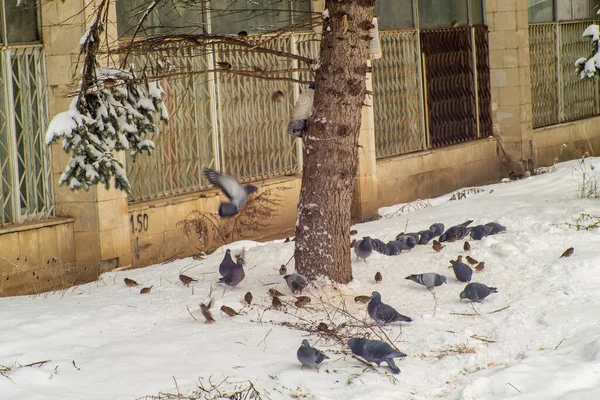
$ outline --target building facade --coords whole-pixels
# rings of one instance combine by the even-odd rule
[[[203,240],[185,234],[178,223],[195,211],[213,213],[218,208],[219,194],[200,174],[204,166],[223,170],[280,195],[283,200],[268,232],[247,234],[256,240],[293,235],[302,169],[301,143],[284,133],[294,103],[304,86],[285,80],[261,80],[211,72],[199,78],[166,79],[162,83],[171,119],[153,139],[157,145],[154,155],[135,158],[122,155],[133,188],[130,195],[101,187],[78,193],[56,184],[69,159],[58,143],[46,148],[43,137],[49,119],[69,106],[77,81],[78,44],[90,19],[93,4],[77,0],[39,2],[3,0],[1,4],[0,73],[0,295],[34,293],[92,280],[103,272],[117,268],[140,267],[209,250],[220,242],[218,238]],[[594,0],[377,0],[382,58],[373,61],[367,84],[374,94],[365,100],[353,215],[357,221],[375,217],[378,207],[439,195],[458,188],[493,181],[510,173],[519,174],[532,167],[552,164],[565,144],[561,161],[600,149],[600,92],[597,81],[579,81],[574,73],[573,60],[590,53],[593,44],[580,33],[596,18]],[[227,1],[211,1],[212,10],[184,8],[175,13],[157,8],[146,25],[144,34],[210,32],[227,35],[245,31],[248,41],[264,39],[263,30],[301,22],[309,10],[323,11],[323,1],[290,0],[273,2],[271,13],[231,10]],[[197,52],[172,49],[159,54],[137,56],[131,61],[139,66],[167,63],[180,71],[215,68],[219,62],[290,70],[289,78],[311,80],[308,71],[293,71],[297,64],[267,54],[236,51]],[[300,30],[269,38],[271,47],[314,58],[318,57],[320,32]],[[107,34],[113,40],[131,35],[133,17],[145,1],[113,3]]]

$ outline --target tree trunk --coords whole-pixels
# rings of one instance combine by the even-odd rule
[[[330,16],[324,23],[320,51],[320,67],[317,71],[315,83],[314,111],[308,122],[308,132],[305,138],[304,165],[296,229],[295,263],[298,272],[310,278],[323,275],[339,283],[347,283],[352,280],[351,255],[349,232],[351,224],[351,212],[353,189],[358,166],[358,144],[362,115],[362,109],[366,94],[365,79],[366,75],[369,38],[368,33],[374,13],[375,0],[326,0],[326,7]]]

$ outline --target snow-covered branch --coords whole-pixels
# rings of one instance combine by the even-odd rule
[[[594,50],[590,56],[580,58],[575,61],[575,66],[580,79],[591,78],[598,76],[598,68],[600,65],[600,27],[596,24],[592,24],[587,27],[582,36],[586,37],[590,37],[594,45]]]

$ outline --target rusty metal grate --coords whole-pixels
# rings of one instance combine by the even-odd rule
[[[493,124],[491,115],[491,105],[490,72],[489,64],[488,27],[484,25],[474,26],[475,47],[477,74],[477,79],[479,122],[479,137],[487,137],[493,135]]]
[[[529,26],[530,50],[530,64],[531,78],[533,126],[535,128],[559,123],[559,110],[557,62],[558,58],[557,49],[557,25],[553,23],[549,24],[533,24]]]
[[[463,142],[477,138],[477,129],[475,81],[473,62],[473,48],[471,28],[467,27],[458,28],[421,30],[421,46],[425,60],[426,98],[430,147],[434,148]]]
[[[375,130],[376,152],[377,158],[387,157],[421,150],[425,148],[425,136],[423,124],[423,102],[421,93],[420,54],[417,31],[380,32],[380,38],[383,58],[373,61],[373,90],[374,94],[373,105]]]

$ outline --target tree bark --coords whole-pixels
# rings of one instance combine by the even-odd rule
[[[358,166],[358,145],[362,115],[362,109],[366,94],[366,79],[369,37],[368,33],[374,13],[375,0],[326,0],[326,7],[330,17],[324,21],[320,52],[320,67],[316,72],[313,114],[309,119],[304,152],[304,165],[296,229],[295,263],[298,272],[310,278],[323,275],[339,283],[347,283],[352,280],[350,239],[351,209],[354,184]]]

